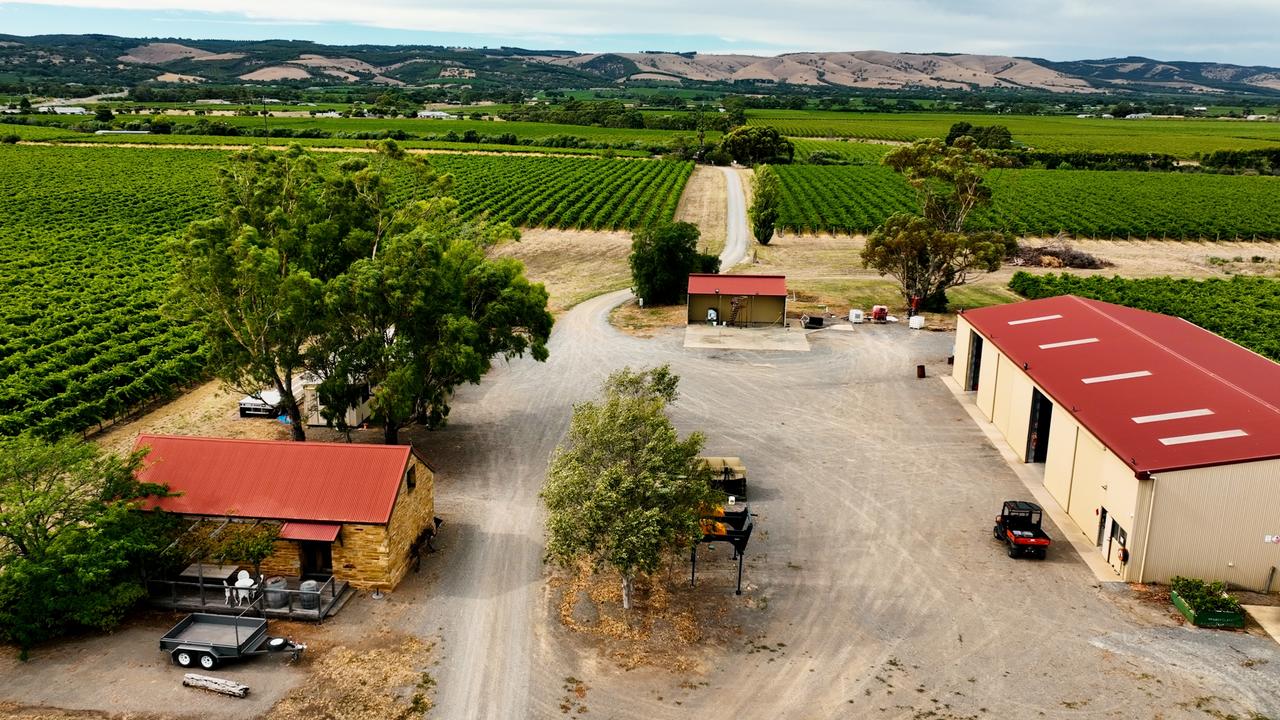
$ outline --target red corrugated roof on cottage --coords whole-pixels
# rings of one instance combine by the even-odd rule
[[[314,523],[290,521],[283,524],[280,529],[279,539],[302,541],[315,541],[332,542],[337,538],[341,525],[332,523]]]
[[[733,275],[711,274],[690,274],[688,282],[688,294],[693,295],[718,294],[725,295],[752,295],[785,297],[787,293],[785,275]]]
[[[139,474],[140,481],[167,485],[176,496],[156,499],[151,506],[182,514],[272,519],[310,523],[348,523],[381,524],[388,522],[412,450],[410,446],[268,441],[194,437],[141,435],[134,447],[151,449]]]
[[[1195,325],[1178,318],[1073,296],[1062,296],[968,311],[962,316],[1042,388],[1060,408],[1068,411],[1136,472],[1154,472],[1280,458],[1280,365]]]

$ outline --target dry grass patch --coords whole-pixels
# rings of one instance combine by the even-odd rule
[[[622,610],[620,577],[614,572],[606,570],[593,573],[587,564],[572,572],[559,572],[552,577],[553,592],[558,592],[558,616],[567,628],[595,642],[603,654],[624,669],[643,667],[663,668],[679,674],[703,671],[709,653],[741,637],[742,629],[733,619],[734,609],[751,607],[749,597],[739,598],[712,579],[713,568],[709,562],[704,572],[699,572],[699,587],[690,588],[683,567],[672,567],[653,576],[637,578],[630,612]]]
[[[284,697],[270,712],[270,716],[279,720],[314,720],[318,718],[340,718],[358,720],[406,719],[424,717],[432,707],[435,681],[429,671],[434,645],[413,637],[396,637],[368,647],[335,647],[326,651],[311,663],[307,680]]]
[[[687,317],[687,310],[684,305],[654,306],[641,308],[634,297],[612,310],[610,316],[610,321],[613,326],[624,333],[638,337],[650,337],[664,330],[686,325]]]
[[[675,214],[675,220],[693,223],[699,227],[702,251],[709,254],[718,254],[723,250],[727,235],[727,184],[724,174],[719,168],[701,165],[696,167],[685,187]]]
[[[524,262],[527,278],[544,284],[550,296],[549,307],[553,313],[559,314],[582,302],[598,295],[628,287],[631,281],[627,258],[630,252],[632,237],[628,232],[606,232],[530,229],[522,231],[522,240],[493,249],[494,256],[515,258]]]

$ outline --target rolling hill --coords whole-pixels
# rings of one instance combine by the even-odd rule
[[[1018,89],[1074,94],[1135,91],[1202,94],[1225,93],[1280,96],[1280,68],[1242,66],[1210,62],[1162,61],[1139,57],[1060,62],[1034,58],[946,53],[921,54],[875,51],[794,53],[775,56],[657,52],[585,54],[564,50],[535,51],[518,48],[454,48],[435,46],[332,46],[303,41],[257,41],[137,39],[98,35],[55,35],[28,37],[0,35],[0,78],[21,82],[59,80],[66,82],[133,84],[141,82],[202,83],[292,83],[309,85],[421,85],[430,83],[496,85],[528,88],[583,87],[640,82],[664,82],[683,85],[725,84],[758,86],[841,87],[892,91],[924,88],[953,90]]]

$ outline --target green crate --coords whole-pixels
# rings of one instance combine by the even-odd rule
[[[1217,628],[1241,628],[1245,625],[1243,612],[1213,612],[1197,613],[1180,597],[1176,591],[1171,591],[1171,599],[1173,604],[1187,620],[1198,627]]]

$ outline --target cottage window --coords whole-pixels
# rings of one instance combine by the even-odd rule
[[[413,490],[416,486],[416,467],[410,467],[406,473],[406,485],[409,490]]]

